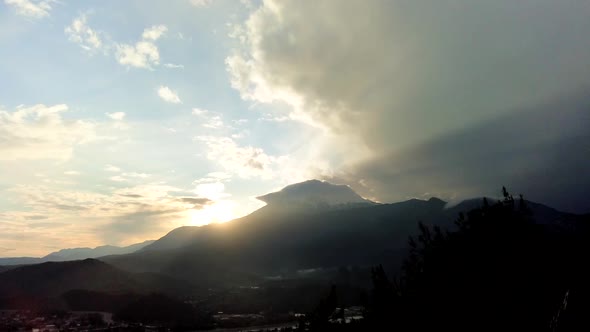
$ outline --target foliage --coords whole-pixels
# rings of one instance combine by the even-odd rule
[[[588,282],[590,276],[583,264],[588,261],[587,233],[579,230],[568,232],[535,223],[531,212],[522,196],[516,200],[503,188],[503,199],[492,204],[484,198],[481,207],[460,215],[456,221],[457,229],[451,232],[419,223],[419,236],[409,238],[408,242],[410,250],[399,277],[393,280],[389,280],[382,266],[372,269],[373,291],[365,320],[359,330],[432,331],[437,330],[468,331],[524,330],[529,331],[567,331],[584,330],[581,326],[587,323],[582,314],[590,309],[587,298],[590,294]]]

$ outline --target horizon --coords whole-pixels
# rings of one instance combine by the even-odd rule
[[[530,200],[568,213],[590,213],[590,157],[590,96],[590,44],[586,43],[590,24],[590,3],[571,2],[567,5],[549,0],[480,2],[458,0],[453,6],[430,0],[414,4],[396,1],[338,2],[194,0],[105,2],[101,1],[5,0],[0,2],[0,199],[0,257],[42,256],[66,248],[92,248],[103,245],[126,246],[161,237],[177,227],[226,222],[249,214],[265,205],[257,197],[311,179],[346,185],[362,197],[379,203],[436,197],[450,203],[477,197],[499,197],[502,185]]]
[[[151,239],[145,239],[136,243],[134,243],[123,245],[117,245],[106,243],[90,247],[66,247],[56,250],[47,252],[39,256],[0,256],[0,258],[42,258],[50,254],[65,250],[90,249],[97,249],[103,247],[115,247],[122,248],[146,243],[147,242],[154,242],[167,235],[177,229],[175,228],[164,232],[162,235]],[[499,201],[501,199],[500,193],[497,197],[483,196],[479,196],[453,201],[446,201],[434,196],[418,198],[419,197],[408,198],[404,200],[392,202],[381,202],[368,200],[368,202],[383,205],[393,205],[414,200],[429,201],[436,199],[445,203],[444,209],[450,209],[467,201],[480,200],[484,198]],[[277,203],[271,203],[265,202],[263,206],[242,216],[239,216],[234,219],[199,225],[183,225],[178,227],[202,227],[215,224],[234,222],[240,222],[238,220],[251,214],[265,207]],[[315,179],[312,179],[288,185],[277,192],[268,193],[262,196],[267,196],[279,193],[285,189],[294,185],[299,185],[315,181],[334,186],[344,186],[350,189],[350,186],[341,184],[334,184],[327,181]],[[531,203],[541,204],[551,208],[551,206],[537,202],[533,202]],[[329,205],[332,206],[336,206],[339,204]],[[359,195],[362,199],[367,199],[363,197]],[[354,190],[353,192],[358,195]],[[528,198],[527,201],[531,202]],[[256,199],[260,199],[261,196]]]

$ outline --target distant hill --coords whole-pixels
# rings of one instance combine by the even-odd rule
[[[103,256],[112,255],[129,254],[141,249],[155,242],[154,240],[149,240],[143,242],[124,247],[113,246],[109,245],[101,246],[93,248],[81,248],[63,249],[49,254],[41,259],[44,261],[62,261],[79,260],[89,258],[95,258]]]
[[[0,274],[0,308],[13,308],[27,305],[26,301],[38,303],[44,299],[58,298],[73,291],[99,292],[107,296],[121,294],[146,294],[157,292],[174,295],[180,295],[185,294],[196,287],[188,282],[153,273],[142,273],[136,274],[121,270],[101,261],[94,259],[87,259],[78,261],[56,262],[47,262],[38,264],[15,267]]]
[[[80,289],[109,291],[139,290],[136,280],[128,273],[95,259],[87,259],[82,261],[60,262],[49,262],[19,267],[0,273],[0,294],[4,297],[13,297],[42,294],[50,296],[56,296],[73,289]]]
[[[95,258],[110,255],[129,254],[141,249],[148,245],[152,244],[155,240],[150,240],[124,247],[106,245],[93,248],[77,248],[63,249],[40,258],[36,257],[22,257],[0,258],[0,265],[8,266],[9,265],[19,265],[36,264],[46,262],[53,262],[79,260],[90,258]]]

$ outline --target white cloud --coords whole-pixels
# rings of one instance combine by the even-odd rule
[[[174,69],[183,69],[185,68],[184,65],[180,64],[166,63],[162,65],[165,66],[163,67]]]
[[[171,90],[169,87],[165,86],[160,86],[157,90],[157,92],[160,98],[167,102],[172,103],[178,104],[182,102],[181,101],[176,91]]]
[[[35,18],[41,18],[49,16],[50,12],[52,8],[52,3],[57,2],[54,0],[4,0],[5,4],[10,6],[16,10],[17,14],[28,17]]]
[[[193,181],[193,184],[203,184],[210,183],[223,182],[231,180],[232,176],[230,173],[226,172],[222,172],[216,171],[218,172],[212,172],[208,173],[205,177]]]
[[[270,179],[275,176],[276,168],[281,161],[282,157],[275,157],[267,155],[263,149],[250,146],[239,146],[233,139],[226,137],[204,136],[194,138],[198,141],[205,143],[207,150],[207,158],[212,161],[219,163],[227,172],[238,175],[243,178],[259,177],[265,179]]]
[[[157,25],[144,29],[140,40],[133,44],[110,42],[105,42],[104,33],[90,28],[87,24],[87,16],[84,13],[72,21],[71,25],[65,28],[64,30],[70,41],[74,42],[87,51],[91,52],[102,50],[106,55],[109,50],[114,49],[114,53],[115,58],[119,64],[132,67],[150,69],[160,64],[160,55],[159,50],[155,42],[163,36],[168,29],[165,25]],[[180,65],[167,64],[169,68],[179,68]]]
[[[143,173],[132,172],[124,173],[120,174],[125,177],[137,178],[141,178],[143,179],[147,178],[151,176],[151,174]]]
[[[128,181],[128,179],[124,177],[117,175],[118,176],[113,176],[109,177],[109,180],[117,182],[124,182]]]
[[[116,112],[112,113],[105,113],[108,117],[114,120],[119,121],[123,120],[126,114],[123,112]]]
[[[64,174],[67,175],[72,175],[74,176],[82,174],[78,171],[71,170],[69,171],[65,171]]]
[[[133,45],[124,43],[116,45],[116,57],[119,64],[140,68],[150,69],[154,66],[159,65],[160,57],[158,48],[154,42],[160,38],[167,30],[167,27],[163,25],[159,25],[145,29],[142,35],[142,39]]]
[[[224,127],[224,124],[221,118],[221,116],[217,115],[213,115],[203,124],[202,125],[203,127],[213,129],[219,129]]]
[[[211,129],[221,129],[226,127],[220,114],[216,112],[212,112],[204,109],[194,108],[192,110],[192,114],[201,118],[205,121],[202,124],[203,127]]]
[[[205,7],[210,5],[213,1],[211,0],[189,0],[189,3],[194,6],[197,7]]]
[[[151,177],[151,174],[134,172],[123,172],[119,174],[114,176],[109,177],[109,180],[116,182],[131,182],[136,181],[137,183],[137,179],[143,180],[148,178]],[[112,172],[119,172],[120,170],[119,168],[109,165],[108,164],[106,168],[105,166],[105,170]]]
[[[197,108],[193,108],[192,110],[192,114],[195,115],[199,116],[207,114],[210,111],[203,109]]]
[[[101,38],[101,33],[94,30],[90,28],[87,24],[87,16],[83,14],[73,20],[70,26],[67,26],[64,30],[70,41],[77,43],[82,48],[87,51],[91,52],[99,50],[104,48],[105,46]]]
[[[159,51],[156,45],[151,42],[141,41],[134,45],[122,44],[117,45],[117,52],[116,54],[117,60],[120,64],[140,68],[150,69],[152,65],[159,65]]]
[[[168,29],[165,25],[156,25],[158,26],[153,26],[149,28],[144,29],[144,31],[142,34],[142,38],[145,40],[151,40],[155,41],[159,39]]]
[[[50,159],[65,160],[70,158],[75,147],[96,139],[95,127],[93,123],[80,120],[65,120],[60,114],[68,110],[68,106],[64,104],[49,106],[39,104],[31,107],[23,107],[11,112],[0,109],[0,139],[2,143],[0,147],[0,160],[39,159]]]
[[[105,164],[104,170],[110,172],[118,172],[122,170],[118,167],[108,164],[106,166]]]
[[[199,196],[205,197],[214,200],[218,200],[229,196],[229,194],[225,193],[225,185],[221,182],[212,182],[208,183],[201,183],[197,185],[195,189],[195,193]]]

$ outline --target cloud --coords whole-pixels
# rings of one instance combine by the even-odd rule
[[[114,54],[115,58],[119,64],[131,67],[148,69],[152,69],[160,64],[160,55],[159,50],[155,42],[161,38],[166,33],[168,29],[165,25],[156,25],[144,29],[140,40],[133,44],[112,42],[106,39],[103,32],[90,28],[87,23],[87,16],[83,14],[73,20],[64,30],[70,41],[77,43],[82,48],[90,53],[102,50],[105,55],[112,49],[115,50]],[[180,65],[167,64],[166,67],[175,68],[179,68]]]
[[[4,0],[5,4],[12,7],[16,12],[19,15],[32,18],[41,18],[49,16],[52,8],[52,4],[56,2],[55,0]]]
[[[351,183],[358,192],[369,197],[377,197],[385,201],[397,201],[411,197],[421,197],[421,193],[428,192],[433,196],[456,200],[484,195],[499,196],[501,187],[506,186],[511,192],[524,194],[527,199],[546,203],[561,210],[581,213],[588,211],[587,198],[590,194],[590,174],[585,170],[590,169],[590,159],[586,157],[590,149],[590,133],[586,130],[590,125],[590,116],[587,111],[590,98],[567,100],[504,115],[495,119],[420,143],[407,149],[373,157],[358,164],[349,173],[333,180]],[[360,178],[362,183],[356,182]]]
[[[73,20],[70,26],[67,26],[64,30],[69,40],[78,44],[82,48],[87,51],[92,52],[106,48],[104,44],[101,37],[101,33],[90,28],[87,24],[87,16],[83,14]]]
[[[138,68],[150,69],[154,66],[159,65],[160,57],[158,48],[154,42],[158,40],[167,30],[167,27],[163,25],[159,25],[146,28],[142,34],[142,39],[133,45],[124,43],[116,44],[116,59],[120,64]]]
[[[193,108],[192,110],[192,114],[198,116],[203,116],[207,114],[208,114],[209,111],[204,109],[197,108]]]
[[[119,175],[115,176],[113,176],[109,177],[109,180],[117,182],[124,182],[128,181],[128,179]]]
[[[229,173],[225,172],[209,172],[205,177],[197,179],[198,180],[193,181],[193,184],[200,184],[213,183],[229,181],[232,177],[233,176]]]
[[[193,206],[194,207],[199,209],[208,204],[212,203],[212,202],[210,199],[206,198],[204,198],[184,197],[179,199],[181,200],[179,201],[186,203],[192,204]]]
[[[105,113],[108,117],[114,120],[119,121],[123,120],[126,114],[123,112],[116,112],[112,113]]]
[[[139,41],[135,45],[123,44],[117,45],[117,55],[116,53],[117,60],[120,64],[140,68],[150,69],[152,65],[159,65],[159,51],[156,45],[151,42],[145,41]]]
[[[150,28],[146,28],[142,34],[142,39],[147,40],[151,40],[155,41],[159,39],[168,29],[165,25],[156,25],[158,26],[153,26]]]
[[[151,174],[134,172],[123,172],[117,175],[111,176],[108,179],[115,182],[128,182],[137,181],[137,179],[144,180],[152,176]],[[105,168],[106,171],[113,172],[121,172],[120,168],[112,166],[113,165],[107,165]]]
[[[143,179],[147,178],[151,176],[151,174],[144,173],[130,172],[125,172],[121,174],[121,175],[125,177],[137,178],[141,178]]]
[[[166,63],[162,65],[165,66],[163,67],[174,69],[184,69],[184,65],[180,64]]]
[[[195,138],[196,140],[204,143],[207,149],[207,158],[219,164],[228,172],[239,176],[245,178],[259,177],[265,179],[270,179],[274,177],[277,168],[284,158],[271,156],[265,153],[263,149],[250,146],[240,146],[232,139],[228,137],[200,136]]]
[[[335,156],[335,149],[345,153],[338,157],[344,162],[333,171],[343,173],[352,184],[370,177],[374,183],[397,183],[390,179],[413,178],[402,189],[393,185],[378,190],[381,197],[411,195],[431,186],[444,193],[451,193],[456,182],[445,183],[443,179],[453,177],[451,165],[444,159],[445,153],[426,154],[413,158],[416,166],[405,165],[404,158],[418,152],[422,144],[433,146],[440,139],[489,123],[498,118],[531,110],[529,117],[542,117],[541,106],[569,98],[577,98],[580,103],[586,103],[580,97],[590,86],[590,44],[586,43],[583,31],[590,30],[590,4],[583,2],[568,4],[547,0],[524,2],[502,0],[490,2],[454,1],[452,5],[435,0],[415,2],[393,1],[347,2],[335,1],[269,1],[262,3],[234,33],[238,46],[226,60],[232,86],[239,91],[243,99],[258,103],[291,106],[291,117],[340,137],[344,141],[327,147],[325,156]],[[563,123],[586,122],[581,112],[566,112],[554,130],[557,134],[547,138],[545,132],[522,128],[528,135],[536,155],[553,156],[569,130]],[[422,163],[436,169],[435,165],[443,164],[446,171],[420,181],[411,176]],[[527,169],[534,165],[535,154],[531,152],[527,163],[513,155],[518,162],[515,172],[528,178],[529,188],[533,188],[534,176],[527,174]],[[510,141],[499,139],[495,144],[505,148],[490,151],[490,158],[500,158],[514,149]],[[467,172],[475,172],[481,167],[486,169],[485,158],[480,157],[477,162],[452,164]],[[474,179],[469,192],[487,192],[490,182]],[[564,182],[552,199],[568,192],[577,192],[573,186]],[[473,132],[465,149],[476,151],[477,133]],[[504,178],[505,184],[517,180],[514,174]],[[516,127],[511,127],[510,137],[519,137]],[[578,136],[584,137],[584,131],[576,126]],[[575,165],[568,165],[571,172],[579,171]],[[553,171],[564,168],[552,163]],[[350,146],[347,153],[341,146]],[[563,112],[561,107],[552,112]]]
[[[196,194],[213,200],[217,200],[230,196],[225,191],[225,185],[221,182],[210,182],[208,183],[201,183],[196,186],[195,191]]]
[[[65,119],[60,115],[68,110],[68,106],[64,104],[49,106],[39,104],[29,107],[21,107],[12,112],[0,109],[0,139],[3,143],[0,147],[0,160],[13,160],[26,159],[30,160],[43,159],[65,160],[70,158],[75,147],[98,139],[95,132],[96,126],[92,123],[80,120],[73,120]]]
[[[108,164],[106,166],[105,164],[104,170],[108,172],[118,172],[122,170],[118,167]]]
[[[210,5],[213,1],[214,0],[189,0],[189,3],[194,6],[197,7],[206,7]]]
[[[181,101],[176,91],[171,90],[169,87],[165,86],[158,86],[160,87],[156,90],[160,98],[165,101],[171,103],[177,104],[181,103]]]
[[[66,190],[37,185],[31,186],[20,185],[7,191],[9,195],[29,211],[11,211],[0,213],[0,222],[3,226],[2,240],[3,246],[19,248],[19,252],[41,255],[46,253],[36,243],[43,243],[49,246],[61,247],[92,246],[106,244],[130,244],[143,241],[150,238],[159,238],[171,229],[192,223],[192,214],[214,203],[208,199],[194,195],[186,195],[186,190],[162,184],[147,184],[118,189],[105,193]],[[11,233],[21,235],[7,239],[3,237]],[[25,247],[36,252],[27,253]],[[76,233],[76,237],[63,235]],[[59,226],[60,232],[52,231]]]
[[[64,174],[67,175],[76,176],[82,174],[78,171],[71,170],[69,171],[65,171]]]
[[[211,129],[219,129],[226,128],[221,116],[219,113],[197,108],[193,108],[192,113],[193,115],[201,117],[204,121],[202,124],[203,127]]]

